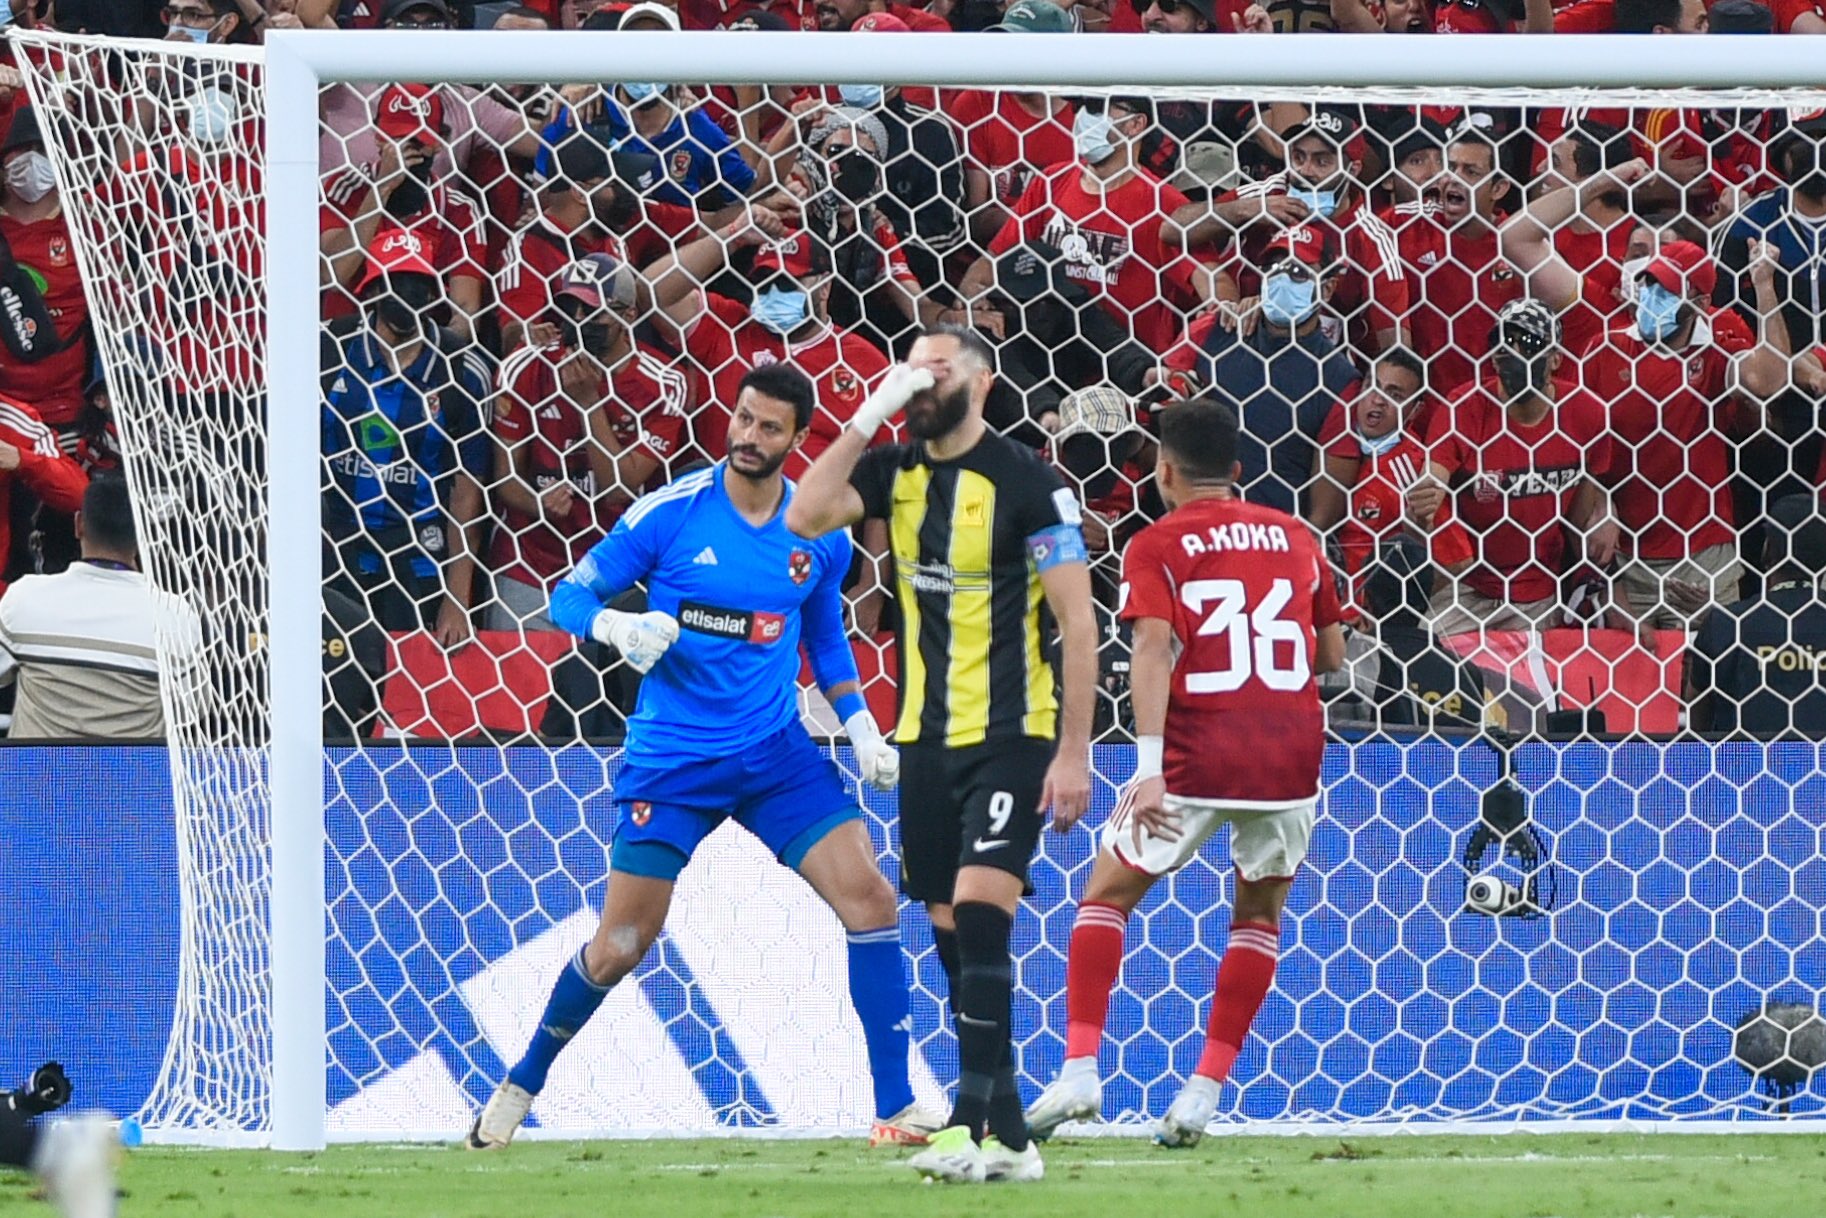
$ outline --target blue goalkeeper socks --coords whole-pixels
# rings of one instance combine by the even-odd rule
[[[508,1080],[535,1096],[543,1090],[550,1067],[560,1052],[582,1028],[600,1006],[610,987],[597,985],[590,980],[583,964],[584,950],[580,949],[557,978],[537,1029],[521,1060],[509,1071]]]
[[[851,1002],[863,1026],[873,1087],[877,1118],[892,1117],[913,1103],[908,1068],[910,1016],[906,967],[897,925],[876,930],[848,933],[848,965]]]

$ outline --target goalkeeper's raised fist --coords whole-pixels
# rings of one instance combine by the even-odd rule
[[[856,412],[850,424],[866,441],[871,440],[878,429],[902,411],[913,396],[932,387],[935,382],[930,370],[899,363],[890,368],[875,389]]]
[[[671,615],[656,611],[636,614],[605,608],[597,614],[592,626],[592,635],[598,641],[615,648],[634,669],[643,674],[648,673],[679,636],[678,624]]]
[[[845,726],[862,779],[879,790],[891,790],[897,785],[900,772],[900,758],[897,750],[884,740],[870,712],[865,709],[854,713],[845,720]]]

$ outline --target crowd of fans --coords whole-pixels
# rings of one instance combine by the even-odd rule
[[[1189,93],[1076,96],[866,82],[761,87],[589,82],[565,86],[331,86],[320,102],[326,567],[337,636],[427,631],[446,649],[470,645],[476,631],[547,631],[546,591],[637,496],[722,453],[732,388],[750,366],[786,360],[816,381],[820,411],[789,475],[816,456],[923,326],[949,321],[980,328],[1000,353],[990,422],[1046,453],[1080,486],[1102,601],[1113,611],[1124,541],[1163,510],[1151,483],[1153,413],[1166,401],[1217,397],[1240,413],[1243,494],[1303,516],[1328,538],[1371,677],[1338,705],[1410,722],[1436,712],[1463,677],[1431,651],[1440,635],[1585,623],[1637,630],[1644,646],[1762,588],[1766,505],[1826,482],[1816,415],[1826,396],[1826,110],[1497,108],[1240,102]],[[15,22],[124,37],[249,44],[283,28],[802,32],[1019,31],[1064,37],[1476,33],[1826,34],[1826,0],[1441,0],[1076,0],[772,0],[458,2],[453,0],[12,0]],[[14,74],[0,73],[9,120],[0,149],[0,289],[23,302],[0,317],[0,532],[10,576],[59,570],[79,555],[71,522],[87,471],[118,464],[81,281],[41,133]],[[628,696],[607,657],[580,654],[553,673],[567,732],[605,733]],[[893,627],[881,562],[861,560],[852,596],[860,634]],[[234,127],[228,93],[199,87],[189,133],[206,145]],[[1110,626],[1108,688],[1120,690],[1123,640]],[[356,696],[340,722],[365,731],[372,718]],[[861,535],[865,555],[885,553],[884,535]]]

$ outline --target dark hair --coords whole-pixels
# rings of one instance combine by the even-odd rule
[[[1612,168],[1625,163],[1634,157],[1635,151],[1628,135],[1620,128],[1607,124],[1586,120],[1569,126],[1563,136],[1573,141],[1575,169],[1582,181],[1605,168]]]
[[[1753,0],[1717,0],[1710,10],[1708,33],[1719,34],[1769,34],[1774,32],[1774,17],[1770,8]]]
[[[1197,398],[1168,404],[1158,415],[1161,447],[1187,476],[1197,482],[1221,482],[1229,479],[1237,461],[1239,426],[1237,416],[1228,405],[1211,399]]]
[[[81,510],[85,543],[117,553],[137,553],[137,539],[126,480],[116,471],[100,471],[93,475],[84,495]]]
[[[1657,25],[1671,29],[1678,28],[1683,8],[1683,0],[1616,0],[1614,14],[1614,32],[1651,34]]]
[[[950,323],[943,323],[926,328],[922,337],[930,338],[949,337],[957,341],[962,349],[980,361],[992,372],[997,370],[997,352],[980,331],[972,327]]]
[[[1780,498],[1768,508],[1765,535],[1765,554],[1768,571],[1772,574],[1782,567],[1795,568],[1806,574],[1816,576],[1826,571],[1826,521],[1819,498],[1814,494],[1798,493]]]
[[[1424,389],[1428,383],[1425,365],[1418,355],[1406,347],[1397,346],[1386,349],[1375,358],[1373,365],[1389,365],[1407,372],[1415,377],[1418,385]]]
[[[790,403],[794,409],[795,432],[804,430],[810,423],[815,409],[816,395],[814,384],[806,374],[792,365],[777,362],[752,368],[742,378],[738,386],[738,398],[742,390],[752,389],[757,393],[773,399]]]

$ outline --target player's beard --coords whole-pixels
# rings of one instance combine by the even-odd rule
[[[730,468],[740,476],[755,482],[763,482],[771,478],[781,469],[791,450],[785,450],[770,458],[754,445],[734,445],[729,448]],[[738,464],[735,459],[738,455],[761,462],[760,466]]]
[[[948,434],[960,426],[968,415],[970,399],[970,386],[963,383],[947,393],[927,390],[915,395],[909,402],[907,408],[907,426],[912,435],[921,440],[935,440]]]

